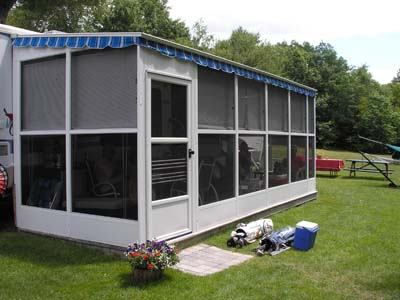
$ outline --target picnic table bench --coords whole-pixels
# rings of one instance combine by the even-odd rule
[[[344,168],[344,170],[346,170],[350,172],[349,176],[353,176],[355,177],[357,172],[378,173],[382,174],[386,174],[386,176],[393,173],[395,171],[389,169],[389,162],[381,160],[376,160],[354,159],[346,159],[347,162],[351,162],[351,164],[350,168]],[[381,170],[376,167],[377,163],[378,164],[384,165],[384,170]]]

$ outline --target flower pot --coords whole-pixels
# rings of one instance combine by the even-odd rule
[[[132,276],[133,283],[138,284],[148,283],[151,282],[156,281],[162,278],[164,273],[164,270],[155,270],[137,269],[133,269]]]

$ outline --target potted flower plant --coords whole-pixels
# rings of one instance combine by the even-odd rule
[[[161,278],[165,269],[178,263],[179,262],[179,258],[177,254],[177,248],[171,245],[169,245],[164,241],[148,240],[144,243],[136,243],[128,245],[127,249],[125,253],[132,268],[133,274],[133,281],[137,283],[143,283],[152,281]]]

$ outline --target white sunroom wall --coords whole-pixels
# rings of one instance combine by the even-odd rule
[[[144,187],[139,193],[139,199],[143,199],[146,206],[143,206],[139,212],[139,215],[145,215],[146,225],[140,227],[140,237],[147,239],[155,238],[154,237],[160,229],[161,224],[155,224],[154,219],[157,217],[161,219],[160,215],[165,213],[158,210],[158,207],[162,208],[162,206],[153,205],[153,197],[150,185],[152,173],[151,164],[151,141],[152,135],[150,118],[146,118],[146,113],[150,113],[146,107],[146,99],[148,91],[147,81],[150,76],[159,76],[161,81],[171,79],[191,82],[191,105],[191,118],[189,118],[192,124],[197,124],[197,114],[194,114],[194,110],[197,104],[197,67],[193,64],[181,61],[161,55],[153,51],[139,47],[138,50],[138,77],[137,81],[138,95],[138,142],[138,158],[142,168],[138,171],[144,175],[139,177],[139,186]],[[193,128],[191,137],[190,146],[197,154],[197,133],[196,128]],[[189,169],[193,170],[193,173],[197,172],[197,155],[194,155],[189,162]],[[192,224],[197,212],[193,208],[194,203],[189,203],[190,214],[189,219]],[[173,227],[174,216],[169,216],[165,221],[165,227]],[[193,192],[193,194],[197,194],[196,183],[187,188]],[[182,213],[187,209],[176,204],[178,211]],[[182,216],[176,216],[176,219],[182,219]],[[191,124],[187,124],[189,128],[192,128]]]
[[[139,239],[139,221],[129,219],[95,214],[88,212],[75,212],[73,204],[72,187],[75,176],[71,170],[73,160],[71,156],[73,136],[86,136],[114,134],[136,134],[137,128],[122,128],[113,126],[118,128],[106,128],[96,125],[86,129],[73,129],[71,119],[74,109],[71,103],[73,96],[71,90],[71,69],[72,53],[79,52],[66,49],[50,49],[14,48],[13,67],[13,87],[14,93],[13,97],[14,109],[14,132],[15,164],[16,176],[15,180],[16,186],[17,207],[16,211],[17,215],[16,222],[18,227],[22,229],[76,239],[115,245],[124,246],[128,243]],[[51,209],[29,205],[23,199],[21,166],[22,166],[21,154],[22,140],[39,137],[43,138],[61,136],[63,141],[61,145],[65,150],[65,168],[63,172],[66,184],[66,201],[65,206],[62,210]],[[40,108],[32,118],[24,118],[23,112],[27,117],[29,113],[24,107],[22,101],[22,65],[27,62],[39,59],[50,60],[59,55],[65,58],[64,74],[60,74],[61,81],[65,81],[63,85],[65,89],[61,106],[61,112],[65,121],[61,123],[51,119],[49,125],[42,128],[40,122]],[[21,119],[28,120],[27,127],[21,127]],[[133,119],[137,120],[136,109],[131,112],[134,114]],[[111,114],[107,117],[116,118],[117,116]],[[42,109],[44,117],[47,109]],[[131,67],[136,71],[136,64]],[[58,128],[60,123],[63,128]],[[37,91],[40,95],[43,91]],[[137,57],[136,50],[134,56]],[[65,75],[63,80],[61,75]],[[133,97],[132,101],[137,101]],[[52,127],[52,123],[57,125]]]
[[[310,135],[315,150],[315,142],[314,127],[306,133],[306,128],[311,119],[316,117],[307,117],[307,111],[314,107],[314,99],[298,94],[276,87],[266,85],[253,81],[249,84],[245,83],[249,80],[236,76],[232,76],[234,91],[227,93],[234,96],[233,102],[234,127],[232,130],[229,126],[215,126],[214,124],[200,123],[200,119],[206,120],[207,112],[199,110],[199,161],[202,161],[201,144],[200,136],[230,135],[234,137],[234,149],[239,149],[244,137],[247,144],[251,143],[251,139],[260,141],[264,138],[264,156],[268,157],[269,148],[268,137],[281,137],[287,140],[287,163],[289,167],[292,159],[289,154],[292,139],[301,139],[308,146]],[[312,194],[316,192],[315,179],[315,170],[309,179],[307,170],[308,162],[308,147],[306,147],[303,159],[306,178],[302,178],[295,182],[291,178],[291,167],[287,173],[287,183],[268,188],[268,175],[265,176],[264,186],[259,185],[250,193],[242,193],[240,169],[240,154],[234,150],[235,162],[235,187],[234,196],[207,204],[199,204],[197,215],[197,230],[202,230],[214,227],[220,224],[231,221],[262,210]],[[199,109],[204,109],[202,102],[202,77],[200,73],[198,77],[199,95]],[[211,115],[217,111],[219,107],[213,104],[210,108]],[[269,170],[268,158],[264,160],[264,171]],[[268,96],[271,89],[276,92],[275,99]],[[291,113],[302,112],[301,116],[295,116],[292,122]],[[278,107],[268,106],[270,98],[274,104],[279,103]],[[295,100],[293,105],[290,100],[290,95],[294,95]],[[199,72],[208,72],[203,68],[198,66]],[[213,94],[211,89],[207,89],[207,94]],[[259,103],[260,94],[264,103]],[[253,103],[243,103],[252,99]],[[228,80],[228,75],[224,74],[225,80]],[[217,71],[211,71],[214,77]],[[229,120],[226,116],[220,120]],[[316,166],[310,166],[314,171]],[[262,116],[263,120],[256,119]],[[240,109],[246,109],[244,113]],[[246,123],[248,116],[250,121]],[[258,84],[258,89],[254,89]],[[310,112],[314,113],[314,109]]]

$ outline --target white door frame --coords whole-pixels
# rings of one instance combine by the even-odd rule
[[[146,158],[145,162],[146,168],[146,195],[145,199],[146,203],[146,238],[149,239],[155,238],[153,231],[153,208],[166,206],[183,201],[187,201],[188,205],[187,216],[188,220],[187,227],[180,230],[168,233],[157,237],[159,239],[168,239],[182,235],[191,233],[193,230],[193,215],[194,205],[193,201],[194,197],[194,180],[197,178],[194,172],[195,168],[194,164],[196,160],[192,158],[187,160],[187,195],[174,197],[155,201],[152,201],[152,143],[162,144],[187,143],[187,149],[193,149],[193,127],[192,102],[192,91],[193,85],[192,80],[193,79],[151,70],[146,70],[146,84],[145,88],[146,94],[145,117],[146,131]],[[187,116],[187,137],[172,137],[152,138],[151,133],[152,129],[151,118],[151,83],[153,79],[162,82],[186,86]]]

